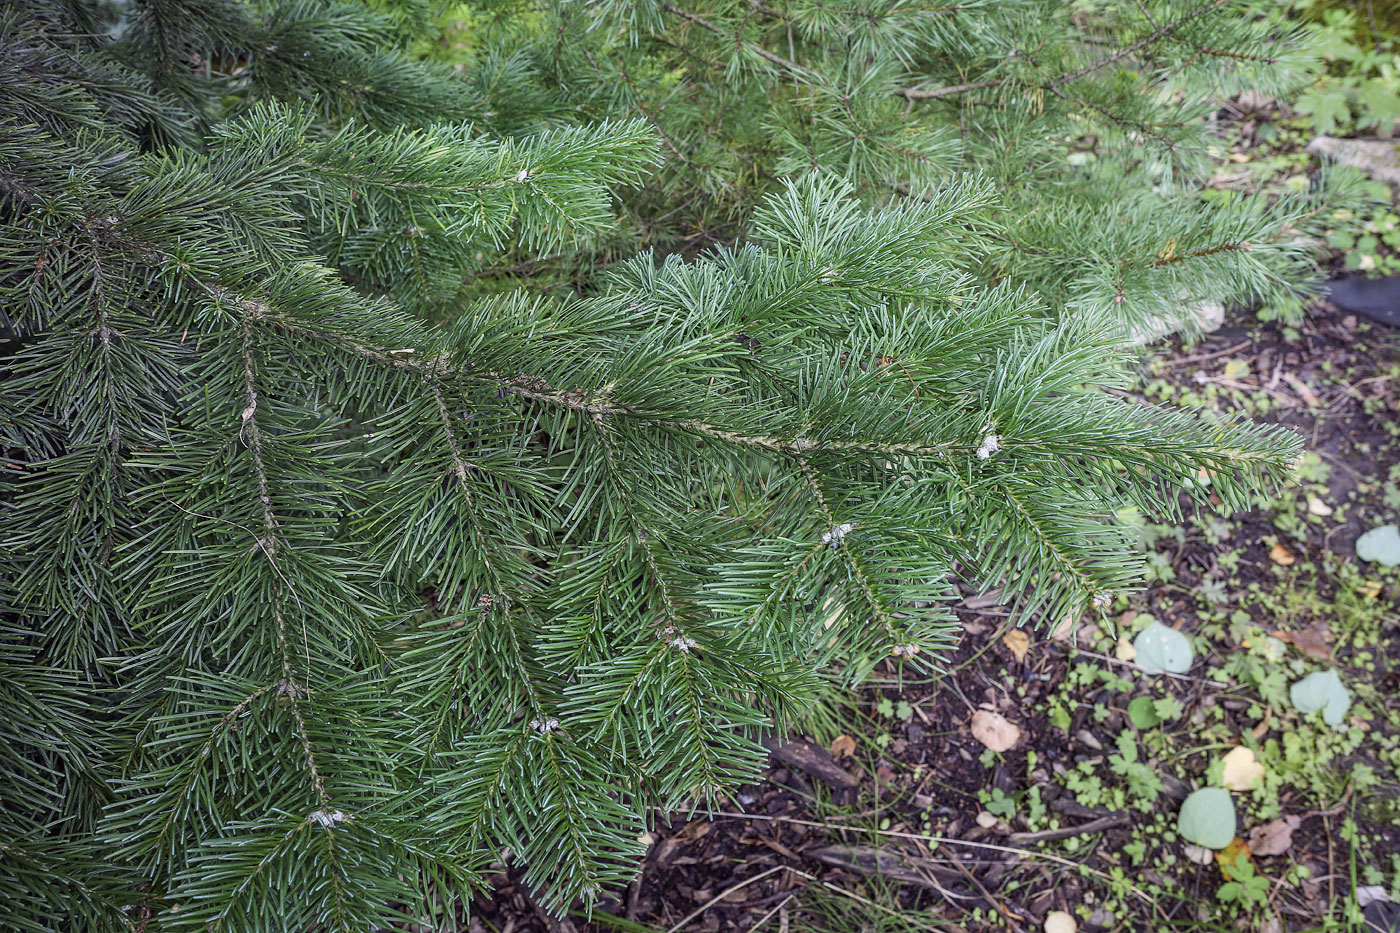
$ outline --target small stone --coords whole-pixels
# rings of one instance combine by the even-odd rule
[[[1076,933],[1078,926],[1072,915],[1065,911],[1053,911],[1046,915],[1043,928],[1044,933]]]
[[[1095,751],[1102,751],[1103,747],[1102,743],[1091,733],[1087,730],[1081,730],[1076,733],[1076,739],[1083,745]]]
[[[1184,845],[1183,852],[1190,861],[1200,865],[1209,865],[1213,863],[1215,859],[1215,854],[1211,849],[1201,846],[1189,843]]]

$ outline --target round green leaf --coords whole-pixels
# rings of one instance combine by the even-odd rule
[[[1142,696],[1134,699],[1127,705],[1127,711],[1130,719],[1138,729],[1147,729],[1159,725],[1162,721],[1155,708],[1154,702],[1151,697]]]
[[[1290,699],[1299,712],[1306,714],[1322,711],[1324,723],[1334,726],[1339,725],[1351,705],[1351,698],[1335,669],[1322,672],[1316,672],[1293,684],[1290,689]]]
[[[1148,674],[1173,673],[1183,673],[1190,669],[1194,654],[1189,641],[1182,633],[1155,621],[1137,635],[1133,643],[1136,653],[1135,660],[1139,667]]]
[[[1379,563],[1387,567],[1400,566],[1400,528],[1393,524],[1389,524],[1372,529],[1361,536],[1356,543],[1356,554],[1361,560]]]
[[[1217,850],[1225,847],[1235,838],[1237,822],[1234,806],[1230,794],[1225,790],[1213,787],[1200,789],[1190,794],[1182,804],[1178,818],[1178,831],[1185,840],[1203,847]]]

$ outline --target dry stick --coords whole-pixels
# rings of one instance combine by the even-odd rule
[[[789,895],[781,901],[767,913],[749,927],[748,933],[753,933],[766,923],[770,919],[788,905],[797,895],[794,893]]]
[[[1006,919],[1016,933],[1024,933],[1023,928],[1015,921],[1025,919],[1014,913],[996,898],[991,893],[982,882],[954,857],[953,861],[958,871],[962,874],[973,884],[989,903],[997,909]]]
[[[1220,350],[1179,359],[1164,364],[1163,369],[1169,369],[1193,363],[1205,361],[1228,355],[1251,345],[1252,341],[1245,341],[1236,345]]]
[[[1008,853],[1018,856],[1040,859],[1091,874],[1105,881],[1113,881],[1106,873],[1066,858],[1032,850],[932,835],[873,829],[872,833],[883,836],[946,844],[960,845]],[[725,818],[774,822],[782,822],[825,829],[830,828],[828,824],[816,821],[766,815],[721,811],[712,814],[712,818]],[[1130,885],[1132,893],[1146,903],[1155,907],[1156,903],[1154,899],[1135,885]]]
[[[747,45],[757,54],[769,62],[799,73],[815,77],[821,77],[818,73],[769,51],[761,46],[743,42],[737,34],[730,34],[704,17],[681,9],[670,3],[665,3],[663,8],[668,12],[681,17],[722,37],[731,39],[738,45]]]
[[[1047,841],[1080,835],[1096,833],[1119,827],[1131,823],[1131,816],[1125,812],[1099,818],[1077,826],[1069,826],[1044,831],[1012,833],[1008,838],[1011,842],[1020,843]]]
[[[716,903],[733,893],[749,885],[777,872],[791,869],[785,865],[778,865],[742,881],[718,894],[686,916],[666,931],[666,933],[677,933],[691,921],[702,914]]]

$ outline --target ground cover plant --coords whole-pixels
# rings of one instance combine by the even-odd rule
[[[1232,276],[1231,294],[1285,301],[1309,249],[1292,231],[1322,202],[1239,200],[1143,211],[1183,227],[1179,239],[1119,267],[1146,305],[997,259],[1021,192],[996,173],[920,177],[899,202],[873,195],[863,173],[812,165],[751,192],[738,241],[692,256],[640,253],[566,289],[557,275],[514,289],[497,260],[548,259],[577,277],[647,219],[651,192],[615,204],[613,194],[675,173],[665,126],[539,94],[524,51],[460,71],[438,63],[437,20],[410,4],[29,1],[0,11],[0,457],[0,544],[4,798],[0,799],[0,912],[20,929],[374,929],[402,923],[453,929],[503,868],[531,915],[586,909],[633,878],[654,813],[707,805],[761,774],[773,740],[834,678],[853,687],[878,668],[913,677],[959,637],[955,584],[997,591],[1010,614],[1049,625],[1112,613],[1149,564],[1136,551],[1143,522],[1170,519],[1180,501],[1239,509],[1296,475],[1300,441],[1288,428],[1133,397],[1123,328],[1202,297],[1206,266]],[[1180,109],[1154,85],[1120,93],[1148,48],[1190,59],[1187,26],[1269,40],[1257,20],[1217,3],[1084,10],[1045,29],[1103,23],[1104,59],[1078,60],[1083,34],[1055,38],[1064,81],[1120,122],[1123,107]],[[1113,189],[1150,198],[1183,168],[1168,160]],[[1024,111],[1035,81],[1010,75],[990,124]],[[1168,155],[1200,138],[1191,102]],[[1139,787],[1151,781],[1125,745],[1118,766]],[[733,67],[767,88],[769,57]],[[1085,216],[1056,211],[1066,243]],[[1240,877],[1240,898],[1258,899],[1258,880]],[[893,720],[915,706],[885,696]]]

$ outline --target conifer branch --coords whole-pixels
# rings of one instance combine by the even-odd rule
[[[884,629],[893,647],[898,640],[890,615],[877,596],[869,578],[848,543],[837,538],[833,543],[857,584],[859,591],[870,609],[873,617]],[[806,457],[797,454],[795,458],[804,478],[816,501],[829,529],[842,527],[829,505],[820,484],[819,478]]]
[[[258,541],[257,546],[278,579],[271,582],[273,611],[282,672],[279,694],[287,696],[318,803],[325,809],[329,807],[329,797],[315,755],[301,706],[301,694],[304,688],[297,682],[288,638],[286,617],[281,584],[286,578],[276,563],[279,535],[262,447],[263,437],[257,414],[259,398],[255,369],[253,332],[246,320],[239,328],[242,345],[244,398],[247,406],[242,412],[240,434],[244,438],[257,483],[257,495],[265,533]]]
[[[765,60],[798,74],[819,78],[821,77],[818,73],[776,54],[761,46],[744,42],[738,35],[729,33],[704,17],[681,9],[667,1],[662,7],[667,11],[735,43],[736,48],[742,47],[750,50]]]
[[[1184,26],[1226,5],[1232,0],[1210,0],[1189,13],[1171,22],[1164,24],[1145,37],[1087,66],[1059,77],[1050,83],[1049,89],[1055,89],[1084,77],[1124,59],[1172,34]]]

